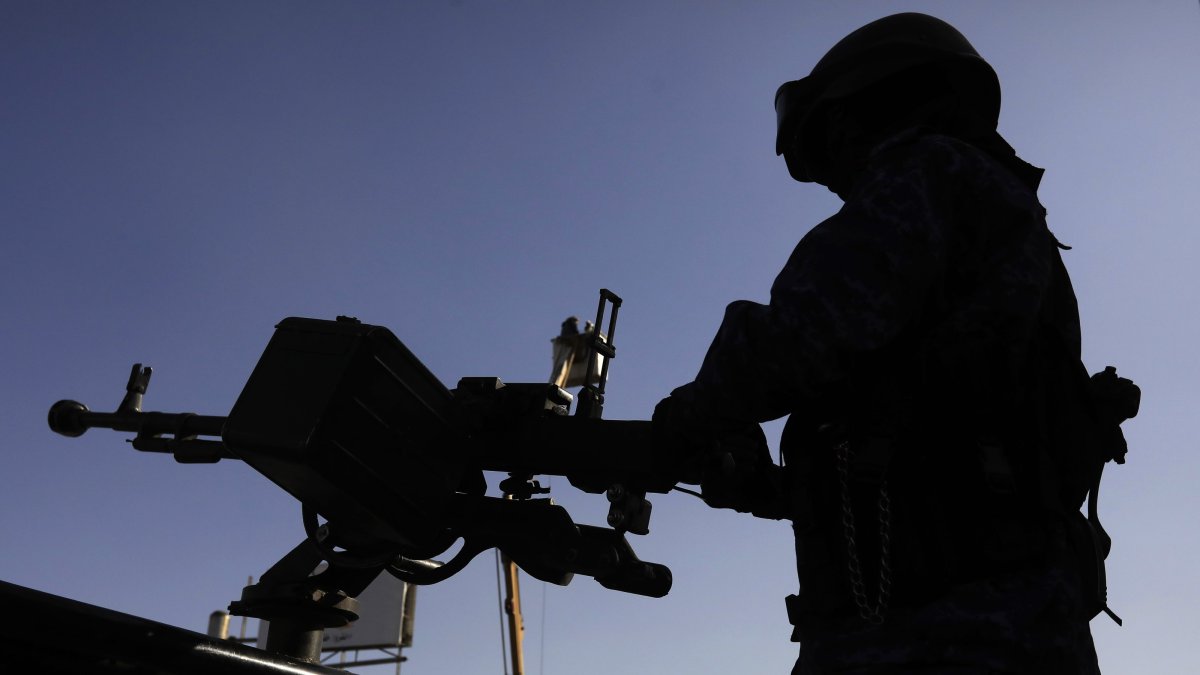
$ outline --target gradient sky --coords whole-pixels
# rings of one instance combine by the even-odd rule
[[[771,281],[801,235],[840,206],[823,187],[793,183],[773,151],[775,88],[804,74],[837,39],[866,22],[897,11],[926,11],[954,23],[997,69],[1005,92],[1000,130],[1026,160],[1048,169],[1041,192],[1080,298],[1087,364],[1094,371],[1112,363],[1144,388],[1142,415],[1127,424],[1129,463],[1107,471],[1101,510],[1115,543],[1109,566],[1110,605],[1127,620],[1120,630],[1102,617],[1092,624],[1105,672],[1194,673],[1200,551],[1195,528],[1200,464],[1193,413],[1200,408],[1197,316],[1200,165],[1200,7],[1193,1],[722,2],[70,2],[0,1],[0,309],[1,397],[0,579],[196,630],[303,537],[298,503],[240,462],[190,467],[130,449],[120,434],[92,431],[76,441],[53,435],[44,422],[51,402],[72,397],[99,411],[116,407],[133,361],[156,368],[145,409],[226,414],[280,318],[345,314],[390,327],[448,387],[462,376],[494,375],[511,382],[544,380],[550,369],[548,341],[567,314],[591,315],[600,286],[623,295],[606,417],[646,420],[658,399],[693,376],[729,300],[765,300]],[[527,661],[531,673],[784,673],[795,658],[782,598],[796,589],[790,529],[672,495],[657,498],[649,537],[631,537],[641,557],[672,566],[675,590],[661,601],[610,592],[584,577],[564,588],[526,582]],[[415,641],[405,673],[502,673],[494,563],[484,555],[454,579],[420,591]],[[602,524],[607,504],[558,480],[552,493],[580,522]]]

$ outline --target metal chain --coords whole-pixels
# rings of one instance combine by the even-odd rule
[[[842,506],[842,521],[846,544],[850,586],[860,618],[874,625],[882,624],[890,599],[891,587],[890,544],[890,499],[888,495],[886,479],[881,483],[878,504],[879,513],[880,571],[877,600],[873,605],[869,602],[857,550],[855,516],[850,496],[849,465],[853,452],[848,441],[843,440],[836,447]]]
[[[880,574],[878,592],[877,614],[881,623],[890,603],[892,579],[892,571],[890,563],[890,523],[891,517],[890,502],[886,479],[881,482],[878,505],[879,509]]]

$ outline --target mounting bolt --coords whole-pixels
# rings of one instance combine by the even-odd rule
[[[607,500],[611,503],[615,503],[624,499],[626,495],[626,490],[621,484],[614,484],[607,489],[606,494]]]

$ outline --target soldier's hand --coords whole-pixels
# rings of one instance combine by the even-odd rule
[[[744,427],[736,433],[727,433],[716,439],[714,450],[706,457],[701,478],[701,492],[705,503],[714,508],[727,508],[765,518],[779,519],[786,517],[782,495],[782,469],[771,460],[765,437],[760,427],[755,424]]]
[[[682,483],[700,484],[703,498],[708,505],[715,508],[729,508],[769,518],[778,518],[776,504],[782,501],[779,496],[782,482],[779,467],[772,462],[764,434],[758,424],[724,418],[697,405],[695,389],[691,384],[676,389],[656,406],[652,420],[655,437],[655,464],[660,474]]]
[[[671,395],[663,399],[656,405],[652,418],[652,426],[654,437],[654,461],[657,472],[676,481],[691,484],[699,484],[701,477],[699,459],[708,455],[712,449],[710,435],[706,432],[704,421],[695,409],[693,389],[691,385],[685,385],[674,390]]]

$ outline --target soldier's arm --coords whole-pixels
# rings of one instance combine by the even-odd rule
[[[784,416],[803,404],[836,394],[853,370],[895,341],[939,301],[953,248],[963,243],[962,223],[963,193],[979,185],[964,185],[963,164],[952,146],[935,144],[878,166],[864,177],[840,212],[815,228],[801,241],[773,285],[769,305],[743,301],[731,304],[694,384],[696,406],[736,419],[759,422]],[[1025,331],[1033,321],[1047,280],[1052,245],[1047,249],[1044,223],[1028,223],[1028,232],[1001,236],[996,264],[1022,268],[1032,265],[1034,272],[1010,270],[1005,280],[1014,284],[987,301],[1010,305],[989,307],[983,313],[1022,325],[982,326],[982,330]]]

